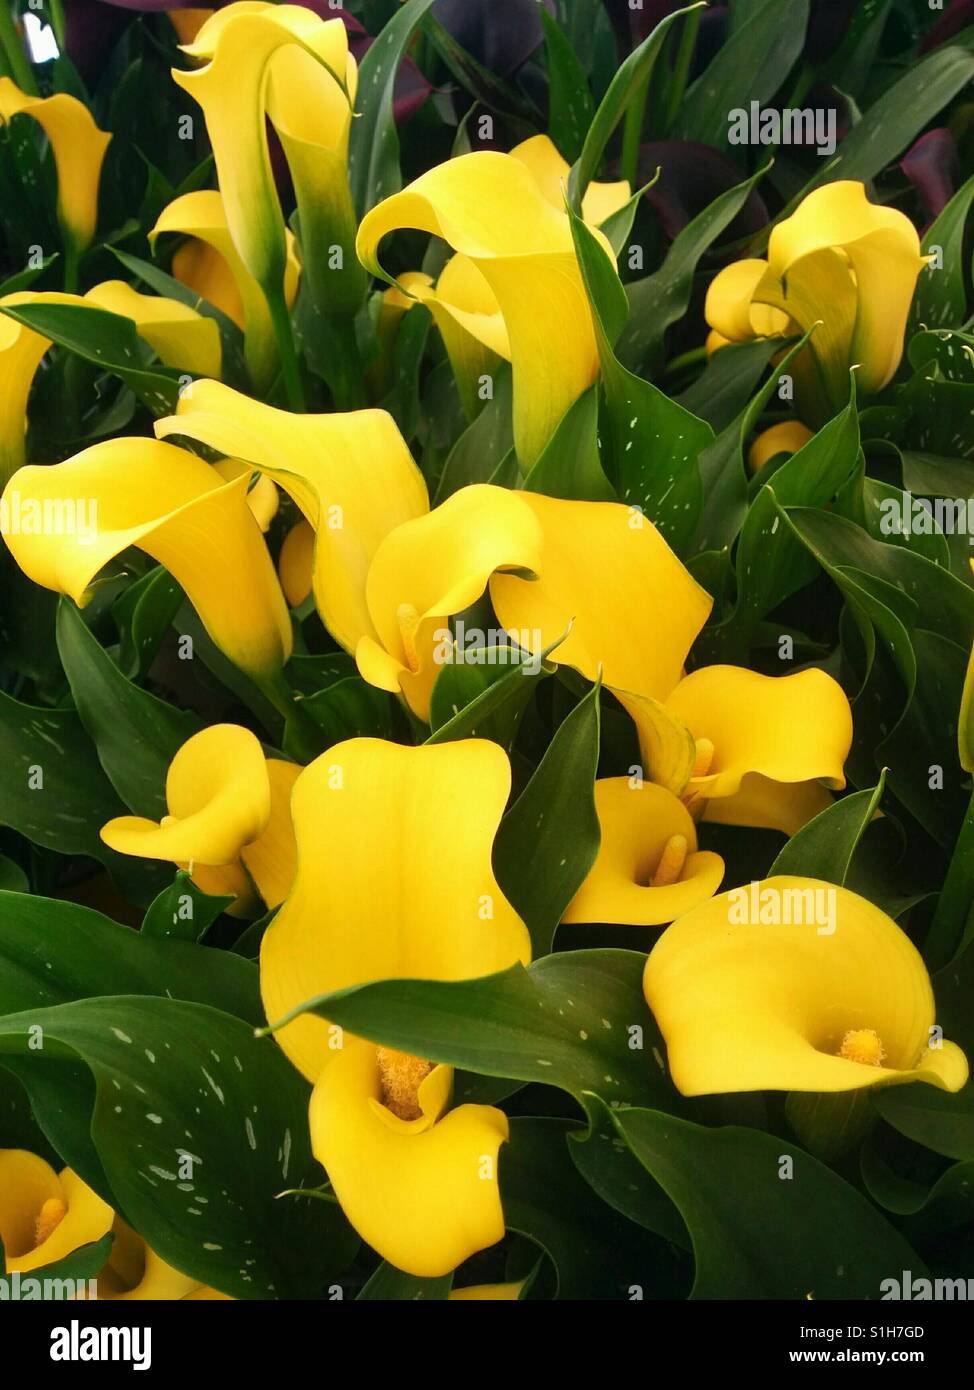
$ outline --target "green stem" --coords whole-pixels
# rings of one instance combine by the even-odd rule
[[[27,58],[13,17],[10,0],[0,0],[0,45],[3,49],[16,84],[28,95],[37,96],[38,91],[32,68]]]
[[[292,411],[303,413],[306,409],[304,392],[291,324],[290,314],[281,287],[276,287],[272,293],[265,290],[289,406]]]
[[[936,910],[924,946],[923,952],[928,968],[933,971],[947,965],[956,955],[968,936],[968,926],[974,905],[974,793],[957,837],[945,880],[940,892]]]
[[[80,255],[69,233],[64,238],[63,252],[64,256],[64,274],[63,281],[65,293],[73,294],[77,292],[78,287],[79,267]]]
[[[625,114],[621,163],[621,175],[634,189],[637,183],[640,148],[642,140],[645,111],[649,88],[650,77],[648,75],[635,89]]]
[[[705,360],[707,355],[705,346],[700,346],[675,356],[666,366],[664,375],[670,376],[687,367],[693,366],[700,362]]]
[[[66,26],[63,0],[48,0],[50,12],[50,22],[59,51],[63,53],[66,46]]]
[[[863,1140],[878,1120],[878,1114],[870,1103],[868,1088],[832,1093],[791,1092],[788,1096],[785,1109],[789,1123],[802,1144],[815,1156],[830,1163],[842,1157]]]
[[[683,100],[688,81],[691,64],[696,45],[702,11],[695,10],[683,20],[680,43],[672,74],[665,119],[665,129],[668,133],[676,118]]]
[[[347,317],[329,317],[323,320],[323,339],[328,351],[329,361],[327,383],[332,392],[335,408],[340,411],[350,411],[363,408],[366,402],[362,369],[356,336],[354,319]]]
[[[278,673],[274,678],[261,683],[260,689],[285,721],[284,746],[286,751],[303,763],[310,763],[324,750],[326,739],[324,732],[295,698],[282,673]]]

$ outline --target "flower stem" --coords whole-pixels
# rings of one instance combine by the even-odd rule
[[[800,1141],[813,1155],[827,1162],[840,1158],[863,1140],[878,1120],[878,1114],[871,1104],[868,1088],[832,1093],[791,1092],[787,1098],[785,1112],[789,1123]]]
[[[669,132],[677,116],[685,94],[691,65],[696,45],[702,11],[698,9],[691,12],[683,21],[680,42],[672,74],[666,109],[665,130]]]
[[[37,97],[38,91],[32,68],[25,53],[13,16],[9,0],[0,0],[0,43],[16,83],[25,94]]]
[[[628,182],[631,188],[635,188],[637,183],[640,151],[642,139],[646,105],[649,89],[650,74],[635,89],[626,111],[624,120],[621,165],[621,177]]]
[[[271,292],[265,290],[281,367],[289,408],[296,412],[304,412],[306,408],[304,392],[291,324],[290,314],[281,287],[277,287]]]

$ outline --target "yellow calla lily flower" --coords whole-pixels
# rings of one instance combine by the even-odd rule
[[[489,286],[507,330],[514,377],[514,433],[519,460],[526,471],[533,464],[568,407],[596,378],[598,356],[591,313],[575,254],[569,220],[563,208],[552,205],[526,161],[513,155],[483,151],[454,158],[428,171],[403,190],[374,207],[362,221],[357,240],[358,256],[369,271],[386,279],[377,257],[378,245],[386,234],[408,226],[438,236],[471,262]],[[453,314],[475,337],[477,324],[491,324],[492,315],[458,309]],[[614,259],[606,239],[596,231],[613,265]],[[487,344],[496,350],[496,327],[491,328],[495,340]],[[446,305],[444,293],[437,293],[437,302]]]
[[[295,608],[305,601],[312,592],[314,564],[315,532],[305,519],[292,526],[282,544],[278,562],[278,569],[281,586],[290,607]]]
[[[240,460],[225,459],[213,464],[214,470],[226,481],[231,481],[245,474],[248,479],[248,489],[247,496],[248,504],[263,533],[267,531],[278,510],[280,501],[277,487],[271,479],[256,471],[248,464]]]
[[[109,1261],[99,1273],[96,1282],[98,1299],[129,1300],[225,1299],[230,1298],[171,1268],[89,1187],[68,1167],[57,1173],[46,1160],[26,1150],[0,1149],[0,1241],[4,1247],[7,1273],[26,1274],[59,1261],[86,1244],[95,1243],[111,1231],[114,1237]]]
[[[291,809],[298,846],[298,871],[291,893],[263,938],[260,962],[265,1011],[272,1022],[315,995],[370,981],[395,978],[459,980],[490,974],[531,957],[528,932],[494,879],[490,848],[510,791],[510,764],[500,747],[480,739],[408,748],[376,739],[356,739],[335,746],[312,763],[295,782]],[[301,1015],[275,1034],[290,1060],[315,1084],[310,1111],[312,1144],[350,1221],[379,1253],[405,1271],[424,1277],[445,1274],[473,1252],[499,1241],[505,1231],[495,1174],[498,1147],[507,1136],[507,1117],[492,1107],[468,1104],[448,1111],[452,1069],[341,1033],[316,1016]]]
[[[281,141],[293,181],[297,205],[303,258],[313,300],[320,313],[353,315],[365,296],[366,278],[355,256],[356,219],[347,170],[349,134],[357,86],[357,64],[348,50],[348,34],[342,19],[327,20],[315,43],[316,58],[294,44],[281,48],[271,61],[267,95],[267,113]],[[344,79],[345,91],[336,83],[335,73]]]
[[[527,167],[541,192],[553,207],[559,211],[564,211],[570,167],[548,135],[540,134],[529,138],[512,148],[509,154]],[[581,211],[584,220],[592,227],[598,227],[628,203],[632,191],[626,179],[612,182],[590,182],[582,201]]]
[[[87,601],[91,582],[106,563],[131,546],[138,546],[170,571],[183,588],[213,640],[228,657],[267,691],[275,691],[292,643],[290,619],[264,540],[247,502],[247,475],[225,484],[211,466],[195,455],[156,440],[120,437],[96,444],[60,464],[46,467],[28,466],[16,472],[3,493],[8,505],[41,518],[38,529],[22,526],[5,537],[18,566],[37,584],[72,597],[82,607]],[[98,510],[93,534],[44,523],[45,512],[59,517],[67,499],[83,499]]]
[[[5,123],[17,114],[27,114],[41,125],[50,143],[56,167],[58,184],[57,213],[70,265],[92,243],[97,225],[98,190],[104,156],[112,135],[99,129],[86,105],[70,95],[59,93],[47,98],[27,96],[8,76],[0,79],[0,119]],[[67,285],[72,288],[70,274]]]
[[[687,809],[672,792],[648,782],[633,783],[625,776],[598,780],[595,784],[595,804],[602,837],[596,860],[563,917],[565,923],[603,922],[632,925],[655,926],[673,921],[715,893],[724,875],[724,862],[715,852],[698,851],[695,825]]]
[[[263,290],[239,256],[229,230],[223,200],[216,190],[199,190],[182,195],[168,204],[147,236],[151,247],[162,233],[181,234],[189,238],[174,253],[171,274],[229,317],[244,331],[245,360],[254,388],[262,392],[272,383],[278,366],[271,316]],[[293,234],[285,231],[286,253],[283,294],[289,308],[296,298],[300,271]]]
[[[845,786],[844,766],[852,741],[852,716],[847,696],[835,680],[817,667],[780,677],[771,677],[739,667],[718,665],[700,668],[683,679],[666,699],[667,709],[687,727],[710,765],[698,765],[685,790],[690,798],[702,797],[704,818],[734,824],[769,826],[793,834],[805,821],[829,804],[831,799],[820,782],[837,791]]]
[[[733,890],[707,901],[667,928],[650,954],[644,973],[644,991],[667,1045],[670,1073],[681,1094],[692,1095],[768,1089],[828,1093],[918,1080],[956,1092],[968,1079],[967,1059],[955,1044],[937,1039],[932,985],[919,953],[896,923],[872,903],[845,888],[805,878],[782,876]]]
[[[460,489],[432,512],[398,528],[379,547],[368,576],[367,599],[379,641],[361,640],[355,654],[361,674],[370,682],[391,691],[400,688],[419,717],[427,718],[429,695],[435,676],[436,633],[450,616],[463,610],[488,588],[500,625],[534,653],[551,646],[572,628],[551,659],[574,667],[592,681],[602,672],[606,685],[666,693],[678,682],[686,655],[709,612],[712,600],[691,577],[651,523],[621,504],[568,501],[483,484]],[[652,596],[644,603],[636,595]]]
[[[229,457],[244,460],[272,478],[291,496],[315,531],[314,589],[317,608],[326,626],[339,643],[352,652],[363,635],[375,635],[365,598],[366,574],[379,544],[395,526],[428,511],[426,484],[391,416],[380,410],[302,416],[267,406],[214,381],[198,382],[178,400],[177,414],[155,422],[159,436],[181,435],[207,445]]]
[[[117,1216],[113,1226],[114,1239],[109,1260],[98,1276],[97,1287],[99,1299],[114,1301],[193,1301],[208,1300],[233,1301],[230,1296],[203,1284],[171,1267],[129,1226]]]
[[[507,1283],[478,1285],[473,1285],[451,1290],[448,1296],[448,1301],[519,1301],[525,1280]]]
[[[61,1260],[82,1245],[99,1241],[111,1228],[115,1213],[67,1167],[59,1174],[42,1158],[26,1150],[0,1148],[0,1237],[5,1253],[7,1273],[26,1273]]]
[[[758,259],[746,259],[732,263],[719,272],[709,286],[705,302],[705,316],[714,333],[722,340],[713,347],[733,342],[745,342],[757,337],[769,337],[785,333],[790,325],[789,315],[781,310],[754,301],[754,295],[767,270],[767,263]]]
[[[456,254],[446,263],[434,288],[429,277],[418,273],[399,277],[398,284],[409,289],[430,311],[443,340],[466,416],[470,420],[476,415],[484,399],[480,392],[481,380],[494,375],[499,357],[510,361],[511,353],[508,332],[494,293],[476,264],[467,256]]]
[[[757,473],[775,456],[782,453],[792,454],[801,449],[813,437],[813,432],[798,420],[789,420],[774,425],[758,434],[752,442],[747,457],[748,467],[752,473]]]
[[[510,340],[504,317],[493,289],[475,262],[465,255],[456,254],[445,264],[434,288],[429,277],[418,273],[399,277],[398,283],[428,306],[443,339],[467,417],[473,419],[483,402],[480,392],[480,380],[493,374],[498,358],[511,360]],[[566,187],[570,168],[547,135],[537,135],[514,147],[509,154],[527,168],[544,198],[559,214],[564,212]],[[595,227],[626,203],[630,194],[628,182],[591,183],[583,201],[583,217]]]
[[[132,320],[138,332],[165,365],[220,376],[221,350],[217,326],[186,306],[168,298],[140,294],[121,281],[107,281],[93,287],[83,296],[53,292],[20,291],[0,298],[0,308],[37,304],[95,306]],[[0,479],[5,480],[26,462],[24,441],[27,423],[27,404],[34,375],[52,341],[4,314],[0,314]]]
[[[214,320],[205,317],[189,306],[168,297],[141,294],[121,280],[102,282],[88,291],[80,302],[89,303],[133,321],[140,335],[152,348],[163,364],[184,369],[196,376],[219,377],[221,372],[221,346],[218,326]]]
[[[375,326],[378,353],[367,369],[365,377],[369,400],[378,402],[385,396],[391,386],[395,341],[404,315],[420,301],[420,292],[430,289],[433,283],[432,277],[423,272],[405,272],[398,277],[395,283],[384,290],[379,297]]]
[[[187,869],[204,892],[235,895],[234,913],[239,916],[255,907],[254,884],[267,908],[277,907],[287,895],[295,870],[295,847],[289,808],[291,790],[301,770],[297,765],[277,759],[265,759],[258,739],[248,730],[231,724],[210,726],[190,738],[178,749],[165,778],[168,813],[160,823],[138,816],[118,817],[106,823],[99,832],[103,842],[121,854],[168,861]]]
[[[26,461],[25,443],[28,397],[37,369],[51,341],[0,312],[0,482],[5,483]],[[0,310],[5,305],[21,302],[22,295],[16,293],[0,298]]]
[[[168,17],[173,26],[182,45],[191,43],[196,37],[203,25],[214,13],[213,8],[192,8],[190,9],[173,9],[168,11]]]
[[[335,61],[340,41],[335,24],[345,33],[341,20],[323,21],[303,5],[236,3],[214,13],[183,51],[205,64],[192,72],[173,70],[173,79],[198,102],[204,111],[231,238],[244,265],[271,300],[281,295],[286,261],[284,221],[273,180],[264,125],[273,62],[285,48],[296,47],[327,75],[329,61]],[[348,42],[340,72],[330,73],[340,95],[345,79]],[[305,140],[309,115],[294,118],[298,128],[296,139]],[[288,120],[295,115],[279,85],[277,94]],[[303,101],[310,88],[304,68],[300,74]],[[331,126],[330,113],[321,114],[324,128]],[[281,77],[296,79],[293,64]],[[314,88],[314,100],[320,102],[321,88]]]
[[[711,327],[733,342],[769,332],[767,313],[803,333],[815,326],[811,342],[798,361],[800,393],[814,419],[825,420],[847,400],[849,367],[857,366],[857,383],[866,394],[878,392],[892,379],[900,360],[907,317],[920,271],[926,263],[916,230],[906,216],[894,209],[870,203],[862,183],[836,180],[813,191],[770,234],[767,261],[743,261],[725,268],[712,283],[704,310]]]

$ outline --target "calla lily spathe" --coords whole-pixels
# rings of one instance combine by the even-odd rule
[[[323,74],[320,85],[300,59],[285,57],[274,100],[293,148],[319,197],[318,175],[307,136],[312,128],[324,133],[323,151],[336,126],[330,97],[322,107],[326,78],[350,112],[351,108],[346,81],[349,59],[342,20],[324,21],[303,5],[238,3],[218,11],[205,23],[184,52],[205,64],[192,72],[173,71],[174,80],[200,104],[204,111],[231,238],[244,265],[271,300],[281,296],[286,262],[285,225],[271,170],[265,127],[276,59],[289,50],[297,50]],[[282,83],[300,83],[293,105]],[[315,102],[315,110],[302,109],[309,100]]]
[[[514,435],[521,468],[530,469],[568,407],[596,378],[598,355],[591,312],[575,253],[569,220],[563,206],[549,201],[550,181],[540,186],[531,163],[511,154],[482,151],[454,158],[426,172],[406,188],[374,207],[362,221],[357,240],[358,256],[369,271],[388,280],[378,260],[378,245],[387,234],[407,226],[443,238],[453,250],[468,260],[490,288],[505,329],[514,376]],[[451,304],[445,292],[435,297],[468,331],[496,352],[501,346],[495,315]],[[605,237],[597,233],[614,267],[614,257]]]
[[[80,1246],[100,1240],[111,1228],[114,1217],[113,1210],[68,1168],[58,1174],[47,1161],[29,1151],[18,1149],[0,1149],[0,1232],[8,1273],[26,1273],[62,1259]]]
[[[459,980],[490,974],[531,957],[528,932],[499,889],[491,864],[492,842],[510,791],[510,766],[500,746],[479,739],[411,748],[372,739],[356,739],[333,747],[311,764],[294,784],[292,811],[298,847],[298,870],[292,891],[263,938],[260,963],[262,995],[268,1018],[274,1022],[316,995],[377,980],[404,978]],[[467,1104],[449,1110],[452,1069],[342,1033],[317,1016],[300,1015],[275,1033],[286,1054],[315,1085],[310,1110],[312,1143],[344,1211],[359,1233],[390,1262],[416,1276],[440,1276],[505,1234],[496,1173],[497,1151],[507,1135],[507,1118],[494,1107]]]
[[[227,483],[203,459],[161,441],[139,438],[117,438],[98,443],[56,466],[20,468],[3,493],[9,505],[13,494],[21,514],[63,509],[66,499],[83,499],[98,510],[92,533],[50,526],[13,531],[5,539],[18,565],[35,583],[72,597],[82,607],[90,596],[89,587],[100,569],[130,546],[137,546],[167,568],[182,587],[216,645],[265,690],[276,691],[292,642],[290,618],[260,529],[247,503],[247,473]]]
[[[622,504],[570,501],[476,484],[458,491],[427,515],[397,528],[379,547],[368,576],[367,603],[382,644],[363,639],[355,654],[363,677],[387,690],[402,689],[415,712],[424,719],[435,675],[434,634],[450,616],[463,610],[488,588],[498,618],[507,632],[522,633],[533,652],[548,648],[562,639],[551,659],[575,668],[592,681],[601,673],[607,685],[666,692],[679,680],[686,653],[709,613],[712,600],[691,577],[651,523]]]
[[[596,860],[563,917],[563,923],[603,922],[632,925],[656,926],[673,921],[715,893],[724,875],[724,862],[716,853],[698,850],[695,823],[681,800],[661,786],[624,777],[596,780],[595,804],[602,837]]]
[[[844,764],[852,744],[852,718],[848,698],[835,680],[816,667],[777,678],[727,664],[699,668],[680,680],[660,703],[627,691],[614,691],[637,725],[646,774],[685,800],[694,815],[710,821],[776,829],[790,835],[831,803],[830,791],[845,787]]]
[[[42,127],[49,141],[55,162],[58,184],[57,210],[60,227],[71,256],[76,257],[91,244],[96,230],[99,186],[102,164],[111,135],[99,129],[87,107],[74,97],[61,92],[46,98],[29,97],[8,77],[0,77],[0,119],[5,123],[18,114],[27,114]]]
[[[498,358],[512,360],[510,338],[503,314],[493,289],[471,257],[458,253],[448,260],[434,285],[431,277],[417,271],[398,277],[397,285],[428,307],[441,334],[467,417],[472,420],[483,403],[482,379],[493,374]],[[509,154],[527,168],[541,194],[558,214],[564,214],[565,194],[570,168],[548,136],[539,134],[514,147]],[[590,184],[583,201],[582,215],[594,228],[624,205],[630,196],[629,184],[623,182]],[[385,301],[408,308],[409,301],[395,289],[389,289]]]
[[[133,320],[137,330],[164,364],[194,372],[220,376],[221,350],[217,326],[187,306],[168,298],[140,294],[122,281],[108,281],[93,287],[82,296],[52,292],[19,291],[0,298],[0,311],[35,305],[94,306]],[[27,422],[27,403],[34,376],[52,340],[20,323],[4,312],[0,318],[0,479],[5,480],[26,462],[24,441]]]
[[[813,432],[798,420],[787,420],[774,425],[756,435],[750,446],[747,457],[748,466],[751,472],[756,473],[778,454],[793,454],[805,445],[813,436]]]
[[[310,415],[294,414],[265,405],[216,382],[198,382],[180,398],[175,415],[156,422],[156,431],[162,437],[181,435],[250,464],[273,479],[291,496],[315,531],[314,589],[317,608],[326,626],[340,644],[352,652],[364,635],[375,635],[365,598],[366,574],[383,537],[400,524],[428,511],[426,484],[391,416],[380,410]]]
[[[904,932],[876,906],[849,890],[810,879],[784,876],[745,886],[704,903],[667,928],[651,953],[644,972],[644,992],[666,1041],[669,1066],[676,1087],[686,1095],[762,1090],[841,1092],[920,1080],[949,1091],[959,1091],[969,1075],[965,1055],[955,1044],[936,1037],[933,989],[922,959]]]
[[[848,368],[856,366],[858,387],[868,395],[879,391],[891,380],[901,359],[905,327],[918,276],[925,263],[917,232],[907,217],[895,209],[869,202],[863,183],[837,180],[811,192],[770,234],[767,262],[745,261],[728,267],[716,277],[707,296],[706,313],[711,326],[729,340],[740,341],[758,334],[780,331],[784,323],[801,333],[815,327],[811,342],[797,361],[799,400],[808,419],[823,423],[848,401]]]
[[[259,909],[255,888],[267,909],[277,907],[285,898],[293,879],[296,853],[289,808],[291,790],[301,770],[298,765],[278,759],[266,759],[259,742],[251,732],[237,725],[211,725],[182,744],[168,769],[166,781],[167,814],[160,823],[138,816],[118,817],[106,823],[100,831],[102,841],[119,853],[171,862],[188,869],[197,885],[207,893],[233,895],[236,901],[231,910],[238,916]]]
[[[0,1238],[5,1252],[7,1273],[27,1274],[64,1259],[84,1245],[95,1243],[112,1231],[114,1237],[109,1261],[97,1276],[97,1298],[135,1300],[222,1299],[228,1297],[171,1268],[89,1187],[68,1167],[57,1173],[46,1160],[26,1150],[0,1149]]]
[[[176,197],[162,212],[148,236],[151,247],[162,234],[184,234],[188,239],[175,252],[172,263],[173,276],[230,317],[244,332],[245,360],[253,386],[260,392],[270,387],[278,367],[271,316],[264,293],[239,256],[228,228],[223,201],[216,190],[199,190]],[[300,271],[293,234],[286,230],[286,258],[283,289],[285,304],[290,308],[296,296]]]

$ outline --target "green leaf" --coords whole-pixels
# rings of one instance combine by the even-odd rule
[[[593,385],[571,405],[524,481],[523,490],[571,500],[618,501],[615,491],[604,473],[599,453],[598,434],[598,387]]]
[[[808,332],[799,342],[795,343],[777,364],[760,390],[741,412],[701,453],[699,464],[705,499],[693,545],[693,553],[728,548],[740,530],[748,506],[748,486],[744,458],[744,446],[766,408],[783,374],[787,373],[792,360],[808,341]]]
[[[383,28],[369,48],[359,67],[357,114],[351,125],[349,152],[349,177],[354,202],[360,218],[378,202],[400,190],[402,183],[399,161],[399,141],[393,113],[393,90],[397,71],[415,27],[430,9],[435,0],[407,0]]]
[[[549,1256],[557,1274],[557,1299],[577,1301],[632,1299],[636,1289],[646,1297],[672,1295],[673,1260],[665,1246],[601,1201],[575,1168],[571,1156],[579,1126],[561,1118],[513,1118],[510,1128],[510,1142],[500,1148],[499,1177],[506,1227],[529,1238]]]
[[[606,470],[620,500],[648,515],[678,554],[685,547],[697,524],[703,497],[698,458],[714,437],[710,426],[690,414],[647,381],[630,373],[619,361],[612,348],[628,312],[626,298],[613,266],[589,228],[570,212],[575,248],[591,305],[600,361],[605,407],[600,429],[609,464]]]
[[[859,427],[854,387],[849,405],[800,448],[773,475],[757,494],[748,511],[738,541],[735,559],[737,598],[730,624],[748,641],[759,621],[818,574],[818,566],[780,518],[778,506],[826,507],[856,470],[859,459]]]
[[[594,104],[585,72],[567,36],[557,22],[542,7],[540,14],[546,51],[549,89],[549,135],[564,158],[571,163],[580,156],[594,113]]]
[[[921,250],[927,256],[935,246],[942,253],[940,266],[929,265],[922,270],[918,278],[907,329],[907,338],[921,325],[931,328],[958,327],[966,317],[967,294],[963,256],[966,226],[974,196],[974,175],[972,175],[953,196],[922,237]]]
[[[602,157],[611,137],[633,100],[639,98],[649,80],[670,29],[681,17],[701,7],[695,4],[665,16],[649,35],[621,64],[597,109],[587,132],[581,154],[571,169],[568,186],[568,195],[572,209],[579,214],[586,190],[597,174]]]
[[[750,178],[721,194],[683,228],[674,239],[660,268],[653,273],[626,286],[631,313],[615,348],[620,359],[630,369],[644,367],[654,372],[660,364],[666,330],[686,313],[693,289],[693,278],[701,257],[734,220],[766,170],[762,168]],[[715,355],[719,359],[724,356],[724,351]]]
[[[72,600],[63,596],[59,604],[57,618],[57,645],[80,719],[96,747],[98,757],[112,785],[133,813],[158,820],[167,813],[165,786],[167,770],[178,749],[203,726],[195,715],[175,708],[129,682],[95,638]]]
[[[503,819],[494,840],[493,867],[502,891],[529,928],[534,956],[543,956],[550,950],[554,932],[596,858],[602,836],[593,798],[600,743],[600,689],[597,683],[562,722],[526,788]]]
[[[780,341],[775,339],[758,339],[752,342],[728,345],[712,355],[700,376],[674,399],[686,409],[711,425],[718,436],[735,420],[746,406],[771,359],[780,348]]]
[[[23,1297],[23,1285],[27,1278],[43,1281],[69,1281],[62,1296],[58,1297],[60,1291],[54,1283],[51,1287],[51,1298],[55,1301],[69,1301],[73,1296],[73,1289],[78,1281],[96,1280],[110,1257],[115,1235],[109,1232],[98,1241],[85,1243],[57,1261],[31,1270],[29,1275],[23,1276],[21,1285]]]
[[[698,141],[719,150],[726,148],[730,128],[729,113],[736,109],[749,109],[751,101],[766,104],[781,87],[802,51],[808,19],[809,0],[765,0],[760,8],[754,7],[747,21],[734,31],[702,73],[686,92],[674,134],[680,139]]]
[[[857,180],[868,182],[897,158],[926,126],[974,77],[974,54],[959,45],[941,47],[912,63],[905,74],[888,88],[869,108],[840,144],[835,158],[830,160],[780,216],[784,216],[813,188],[833,180]]]
[[[682,1249],[690,1250],[690,1240],[685,1224],[674,1204],[617,1133],[608,1107],[594,1097],[588,1097],[586,1102],[590,1123],[589,1132],[576,1131],[569,1139],[569,1151],[577,1169],[602,1200],[626,1217]]]
[[[457,440],[447,457],[432,504],[439,505],[460,488],[475,483],[487,482],[496,469],[513,448],[512,403],[512,377],[509,364],[503,363],[494,374],[493,385],[494,394]]]
[[[770,868],[768,876],[794,875],[824,880],[841,886],[845,884],[857,848],[868,826],[872,823],[880,805],[885,785],[885,769],[876,787],[845,796],[814,817],[787,842]]]
[[[26,304],[4,305],[2,311],[9,317],[48,338],[96,366],[120,378],[155,416],[173,413],[178,399],[180,373],[174,368],[142,365],[151,357],[151,350],[140,339],[132,320],[97,307],[71,304]]]
[[[120,634],[118,665],[124,674],[132,681],[146,674],[183,601],[182,590],[171,574],[163,566],[157,566],[128,586],[113,605],[113,615]]]
[[[220,333],[222,352],[222,379],[229,385],[244,388],[249,384],[244,359],[244,341],[242,332],[238,325],[221,310],[200,296],[193,290],[152,263],[111,246],[109,250],[129,271],[161,296],[177,300],[216,322]]]
[[[854,1187],[792,1143],[770,1134],[735,1126],[709,1129],[649,1110],[619,1110],[611,1114],[618,1133],[679,1208],[692,1238],[697,1268],[693,1299],[878,1299],[883,1280],[905,1268],[924,1273],[922,1259]]]
[[[32,1052],[32,1067],[42,1070],[48,1054],[84,1060],[94,1078],[97,1099],[91,1116],[91,1134],[117,1208],[162,1258],[189,1276],[241,1299],[316,1297],[353,1254],[356,1242],[337,1205],[292,1197],[277,1199],[282,1190],[318,1186],[321,1171],[311,1155],[307,1122],[308,1086],[273,1042],[256,1039],[250,1025],[208,1006],[165,998],[119,996],[108,1000],[94,998],[0,1019],[0,1056],[25,1055],[33,1029],[43,1028],[44,1053]]]
[[[299,707],[324,734],[323,747],[328,747],[347,738],[367,736],[389,738],[392,733],[393,706],[388,693],[369,684],[356,674],[339,680],[309,696],[300,700]],[[284,751],[292,752],[291,737],[285,734]]]
[[[915,1142],[946,1157],[957,1160],[974,1160],[974,1085],[969,1081],[961,1091],[953,1094],[922,1083],[885,1088],[875,1088],[871,1093],[872,1103],[886,1122]]]
[[[453,642],[454,656],[445,662],[435,680],[430,703],[430,744],[472,737],[492,739],[510,752],[516,737],[522,715],[538,680],[552,673],[554,667],[520,649],[505,645],[466,647],[457,660],[458,647]]]
[[[162,995],[212,1005],[256,1025],[264,1021],[255,966],[237,955],[176,939],[165,939],[120,925],[87,907],[44,897],[0,892],[0,1014],[15,1013],[37,1006],[45,1007],[97,996],[120,994]]]
[[[305,1002],[282,1019],[270,1021],[276,1029],[302,1012],[312,1012],[373,1041],[484,1075],[556,1085],[581,1100],[587,1091],[603,1097],[609,1104],[631,1104],[655,1095],[655,1104],[672,1105],[675,1095],[663,1072],[663,1043],[642,995],[643,954],[599,948],[548,955],[526,968],[519,965],[489,977],[453,982],[390,979],[343,990]]]
[[[14,892],[29,893],[30,889],[28,877],[17,863],[5,855],[0,854],[0,889]]]
[[[422,1278],[407,1274],[384,1261],[365,1284],[357,1296],[357,1300],[374,1301],[443,1301],[447,1299],[452,1285],[452,1274],[436,1278]]]
[[[199,942],[217,918],[234,900],[232,896],[214,896],[206,894],[194,884],[188,872],[180,870],[176,875],[172,884],[161,892],[149,906],[142,923],[141,932],[144,937]]]
[[[61,854],[85,854],[105,865],[116,879],[133,889],[132,862],[108,849],[99,836],[100,827],[126,810],[102,769],[93,746],[75,710],[26,706],[0,691],[0,762],[5,770],[0,782],[0,824],[9,826],[33,842]]]

